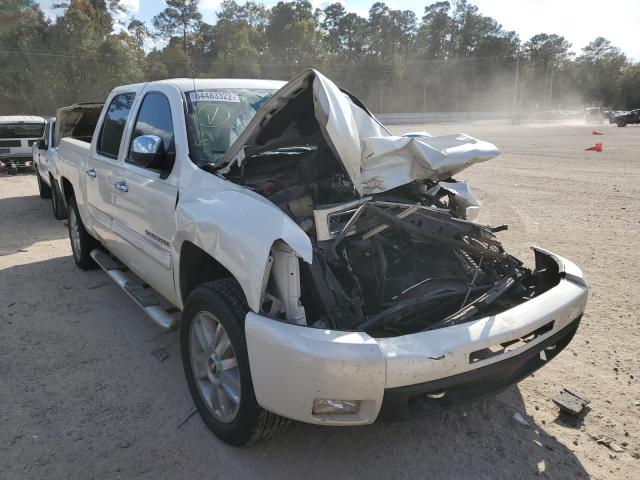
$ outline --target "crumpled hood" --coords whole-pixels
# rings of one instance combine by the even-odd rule
[[[294,78],[266,102],[234,144],[229,149],[222,160],[222,164],[229,163],[222,173],[235,161],[241,163],[244,158],[244,147],[253,144],[268,123],[278,121],[278,112],[292,99],[308,88],[313,88],[313,105],[309,105],[309,113],[314,115],[330,148],[343,165],[355,188],[362,195],[383,192],[414,181],[424,179],[440,180],[448,178],[473,164],[495,158],[501,153],[496,146],[464,134],[434,136],[415,134],[408,136],[395,136],[390,134],[375,117],[359,106],[330,80],[315,70],[307,69]]]

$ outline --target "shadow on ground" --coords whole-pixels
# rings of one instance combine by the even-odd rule
[[[81,272],[67,256],[51,260],[17,266],[0,271],[0,285],[13,284],[15,292],[9,300],[5,291],[0,296],[0,370],[7,381],[0,391],[0,478],[187,478],[415,478],[530,478],[540,475],[551,478],[579,478],[588,476],[580,463],[567,447],[548,435],[526,415],[519,390],[513,386],[495,398],[451,409],[441,414],[393,424],[378,423],[363,427],[334,428],[295,424],[265,444],[240,450],[221,443],[208,431],[197,414],[189,418],[193,405],[183,376],[177,333],[162,334],[144,315],[101,271]],[[522,425],[512,418],[517,411],[527,419],[529,426]]]
[[[512,387],[494,398],[451,409],[441,414],[393,424],[378,423],[363,427],[334,428],[295,424],[265,444],[240,450],[221,443],[208,431],[194,409],[182,371],[177,333],[163,333],[99,270],[84,272],[76,268],[67,246],[58,246],[53,259],[0,269],[0,290],[0,371],[2,375],[0,403],[0,479],[152,478],[157,479],[313,478],[395,478],[436,479],[461,478],[578,478],[588,476],[570,449],[545,433],[545,425],[536,425],[526,412],[518,387]],[[63,223],[53,219],[50,202],[34,195],[14,198],[0,198],[0,254],[12,253],[41,241],[67,238]],[[512,419],[515,412],[525,416],[530,426],[525,426]]]
[[[3,193],[0,189],[0,256],[9,255],[27,249],[32,245],[39,242],[62,239],[67,237],[67,232],[63,221],[58,221],[53,217],[51,199],[41,199],[38,195],[32,195],[13,197],[3,197]],[[4,183],[11,180],[3,178]],[[35,183],[35,176],[31,175]],[[7,175],[0,175],[1,178]]]

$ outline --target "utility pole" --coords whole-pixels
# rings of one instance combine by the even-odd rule
[[[518,93],[519,73],[519,67],[520,59],[519,54],[517,57],[515,75],[514,93],[513,106],[513,120],[515,123],[516,117],[518,97]]]
[[[425,76],[423,88],[423,106],[422,111],[425,112],[426,112],[426,107],[427,91],[427,87],[426,76]]]
[[[380,113],[384,113],[383,107],[384,103],[384,71],[381,71],[380,88]]]
[[[551,72],[550,80],[549,93],[549,98],[548,103],[550,107],[552,103],[553,85],[554,77],[554,73],[556,68],[556,64],[553,64]]]

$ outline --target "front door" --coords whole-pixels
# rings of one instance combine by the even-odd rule
[[[118,158],[121,146],[123,134],[135,97],[135,93],[130,92],[116,94],[111,101],[96,140],[95,144],[90,153],[85,172],[80,172],[87,176],[87,207],[90,217],[90,221],[94,232],[107,248],[111,249],[113,244],[116,239],[112,232],[113,208],[115,197],[114,179],[116,175],[118,166]]]
[[[112,230],[119,237],[118,252],[114,252],[127,266],[167,299],[175,302],[175,291],[173,275],[171,246],[175,235],[175,209],[178,192],[177,180],[171,173],[175,152],[174,129],[171,107],[163,86],[155,86],[152,91],[144,93],[140,102],[132,132],[127,141],[127,148],[124,158],[117,171],[115,179],[120,187],[115,193],[115,203]],[[162,149],[169,161],[162,166],[154,165],[150,167],[135,162],[131,155],[131,146],[134,139],[143,135],[153,135],[162,139]]]

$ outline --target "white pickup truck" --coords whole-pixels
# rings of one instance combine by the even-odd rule
[[[469,221],[478,208],[466,184],[451,177],[470,165],[499,155],[497,147],[463,134],[436,136],[420,133],[394,137],[353,97],[316,71],[308,69],[286,84],[277,81],[178,79],[117,87],[109,96],[90,144],[76,139],[61,139],[58,156],[61,190],[68,207],[68,225],[74,260],[84,270],[98,263],[162,328],[180,328],[182,359],[188,385],[201,417],[218,438],[237,446],[264,438],[291,419],[322,425],[360,425],[436,412],[453,404],[487,396],[522,379],[557,355],[573,339],[587,300],[587,286],[580,269],[569,260],[535,247],[536,269],[530,269],[505,252],[493,233],[503,230]]]
[[[59,139],[63,137],[90,141],[104,103],[79,103],[66,107],[59,108],[56,113],[56,117],[47,119],[42,139],[32,144],[32,154],[39,192],[41,198],[51,198],[53,213],[56,219],[63,219],[67,217],[65,204],[60,193],[59,177],[57,166],[57,150]]]
[[[37,116],[0,116],[0,162],[5,164],[8,174],[13,175],[17,173],[19,168],[27,167],[32,159],[31,153],[32,145],[42,139],[46,122],[44,118]]]

